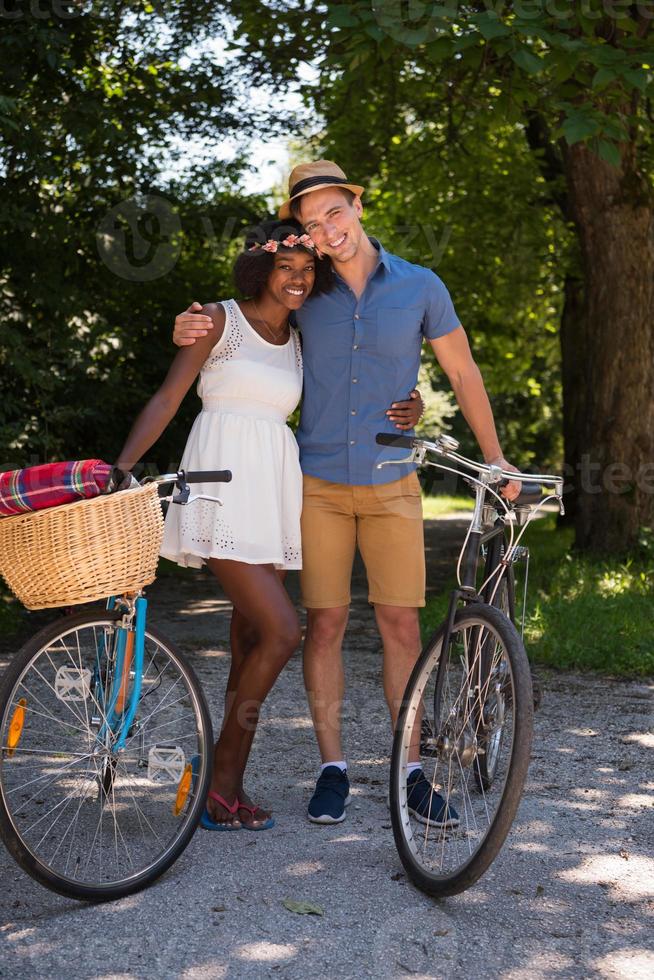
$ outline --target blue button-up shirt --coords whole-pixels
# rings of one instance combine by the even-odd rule
[[[310,297],[295,315],[301,332],[304,364],[304,390],[298,438],[303,472],[331,482],[353,485],[371,485],[396,480],[415,469],[411,464],[374,469],[379,460],[404,457],[407,451],[386,449],[374,443],[377,432],[401,434],[385,414],[392,402],[407,399],[417,382],[422,341],[443,336],[461,325],[446,287],[432,271],[392,255],[373,239],[380,255],[360,299],[339,276],[332,291]]]

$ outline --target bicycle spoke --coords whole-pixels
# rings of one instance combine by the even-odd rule
[[[126,735],[126,751],[114,752],[118,732],[108,727],[109,703],[116,683],[114,635],[119,621],[77,617],[58,634],[54,632],[27,654],[0,706],[0,744],[4,748],[0,770],[0,804],[8,817],[14,846],[26,857],[25,869],[50,886],[53,881],[67,894],[123,894],[157,876],[186,844],[195,825],[202,802],[195,783],[186,791],[179,814],[174,811],[188,759],[197,754],[203,760],[201,770],[204,789],[211,743],[210,726],[203,700],[192,673],[179,656],[146,632],[140,696],[131,732]],[[154,746],[180,749],[170,767],[159,766]],[[124,724],[124,712],[116,717]]]
[[[494,628],[505,629],[500,613],[485,608],[465,613],[466,626],[454,625],[447,655],[437,646],[423,658],[411,690],[407,692],[401,720],[401,740],[394,749],[393,772],[399,775],[399,809],[392,812],[393,821],[408,849],[400,851],[411,874],[416,869],[428,877],[436,895],[441,883],[449,881],[477,862],[483,871],[480,852],[504,805],[504,788],[515,744],[513,709],[516,697],[512,664],[501,636]],[[415,726],[421,727],[420,750],[424,793],[415,810],[409,808],[405,773]],[[478,760],[491,750],[495,753],[493,786],[483,784],[477,777]],[[511,642],[519,644],[519,638],[511,626]]]

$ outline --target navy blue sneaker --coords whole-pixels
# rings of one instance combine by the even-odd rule
[[[440,794],[433,790],[422,769],[416,769],[407,777],[407,803],[409,811],[419,822],[441,828],[455,827],[460,823],[459,815],[451,803],[448,805],[445,800]]]
[[[316,788],[308,807],[308,819],[314,823],[327,824],[341,823],[346,817],[345,808],[351,801],[349,789],[349,780],[346,772],[342,771],[339,767],[330,765],[323,770],[317,781]]]

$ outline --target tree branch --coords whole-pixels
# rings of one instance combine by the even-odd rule
[[[568,197],[562,185],[562,180],[565,175],[563,162],[552,141],[546,121],[539,112],[531,108],[525,108],[525,132],[528,145],[537,158],[539,169],[548,186],[551,199],[560,209],[565,219],[570,221],[570,211]]]

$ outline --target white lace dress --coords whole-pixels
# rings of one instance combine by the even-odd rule
[[[183,566],[200,567],[209,556],[255,564],[270,563],[281,569],[301,569],[300,517],[302,504],[302,480],[297,442],[285,421],[299,403],[302,387],[302,360],[298,334],[292,329],[288,343],[279,347],[263,339],[248,322],[234,299],[222,303],[226,316],[225,331],[201,369],[197,390],[203,406],[192,427],[180,465],[187,470],[231,469],[234,478],[230,484],[192,484],[191,494],[204,493],[222,498],[223,506],[202,500],[183,506],[171,504],[167,511],[161,555]]]

